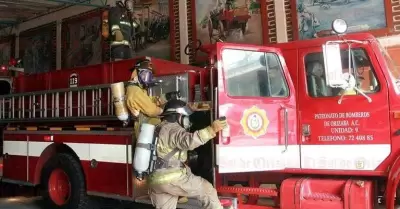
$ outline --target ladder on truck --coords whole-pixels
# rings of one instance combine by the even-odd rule
[[[102,120],[118,120],[114,114],[114,106],[112,101],[111,88],[111,84],[101,84],[103,85],[98,85],[78,87],[32,92],[4,95],[0,96],[0,123],[25,122],[38,122],[73,121]]]

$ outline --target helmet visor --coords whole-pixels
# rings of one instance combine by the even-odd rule
[[[189,115],[193,114],[193,111],[187,106],[183,107],[175,108],[170,108],[165,111],[167,113],[171,113],[175,112],[186,116],[191,116]]]

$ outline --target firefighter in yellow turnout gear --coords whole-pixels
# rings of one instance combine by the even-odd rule
[[[223,208],[217,195],[217,191],[213,187],[208,181],[191,173],[191,169],[184,164],[187,158],[187,151],[192,150],[203,145],[215,137],[217,133],[226,127],[226,120],[215,120],[212,125],[201,130],[191,133],[186,130],[190,127],[189,117],[191,110],[187,106],[185,102],[178,100],[169,100],[165,106],[162,118],[162,122],[156,127],[155,135],[158,136],[157,149],[157,159],[155,163],[155,169],[149,176],[150,195],[153,205],[158,209],[176,209],[179,196],[197,198],[202,204],[202,208],[211,209]]]
[[[149,96],[148,92],[148,88],[154,85],[155,83],[153,79],[153,70],[151,62],[148,60],[142,60],[137,63],[133,69],[131,69],[132,73],[129,83],[126,89],[126,105],[130,112],[136,119],[134,126],[135,139],[137,139],[140,126],[143,122],[155,125],[161,122],[158,117],[163,111],[162,107],[165,102],[161,99],[157,97],[153,97]]]

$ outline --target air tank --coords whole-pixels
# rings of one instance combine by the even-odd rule
[[[115,110],[115,113],[118,119],[124,122],[128,120],[129,115],[128,110],[126,105],[125,96],[125,87],[123,82],[121,82],[117,83],[111,84],[111,88],[113,101]]]
[[[153,145],[154,141],[154,136],[155,126],[151,124],[145,123],[143,123],[140,128],[140,132],[139,135],[134,154],[134,159],[133,166],[137,176],[136,177],[140,180],[142,179],[144,174],[148,171],[149,171],[149,167],[152,159],[152,153],[153,151],[149,149]]]

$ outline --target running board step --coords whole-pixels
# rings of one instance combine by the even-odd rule
[[[260,195],[272,197],[276,197],[278,196],[278,192],[276,189],[260,188],[242,187],[223,186],[222,187],[218,187],[217,190],[220,193],[240,194],[249,195]]]

